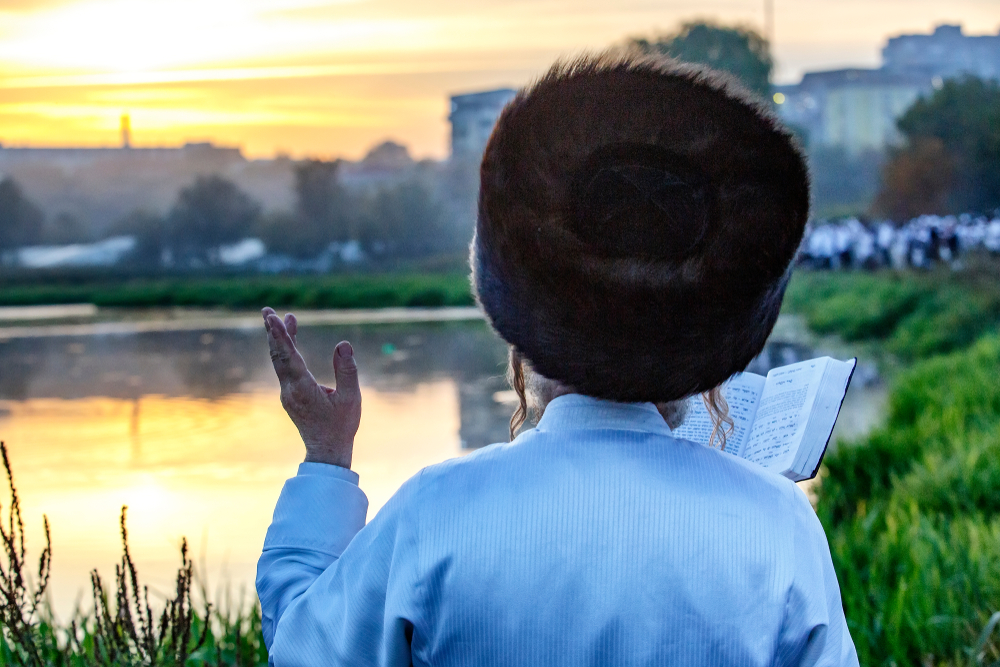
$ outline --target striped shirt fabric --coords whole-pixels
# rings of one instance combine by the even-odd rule
[[[677,665],[681,666],[858,665],[824,531],[806,497],[791,481],[723,452],[675,438],[652,404],[624,404],[570,394],[551,401],[537,427],[514,439],[425,469],[408,481],[366,526],[367,501],[352,470],[306,462],[282,490],[258,565],[257,588],[263,612],[264,637],[272,665],[506,665]]]

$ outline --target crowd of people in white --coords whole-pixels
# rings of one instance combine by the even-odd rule
[[[809,223],[799,254],[800,264],[818,269],[863,268],[891,267],[899,269],[907,267],[928,268],[936,262],[955,263],[965,253],[975,249],[984,249],[991,253],[1000,254],[1000,216],[986,217],[964,214],[957,216],[922,215],[899,227],[886,221],[866,224],[855,218],[835,222],[815,221]]]

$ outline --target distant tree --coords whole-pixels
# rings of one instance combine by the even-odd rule
[[[882,173],[882,183],[872,209],[879,215],[902,222],[924,214],[946,214],[951,212],[951,196],[955,183],[955,166],[954,159],[940,139],[933,137],[915,140],[908,147],[893,152]]]
[[[750,90],[766,98],[770,97],[770,78],[774,66],[767,40],[753,29],[742,27],[725,27],[709,22],[687,22],[676,32],[652,38],[632,38],[629,44],[645,53],[663,54],[687,62],[701,64],[733,74]]]
[[[44,217],[40,209],[26,197],[18,184],[12,178],[8,177],[0,181],[0,251],[37,243],[42,239]]]
[[[894,152],[883,173],[882,184],[875,208],[878,213],[897,216],[925,213],[959,213],[969,211],[987,211],[1000,207],[1000,84],[971,77],[945,81],[943,86],[928,97],[919,98],[896,123],[907,141],[902,148]]]
[[[351,197],[339,180],[341,161],[308,160],[298,164],[295,168],[296,213],[304,225],[299,233],[319,243],[350,240],[352,235]]]
[[[812,204],[814,214],[819,217],[836,217],[844,215],[861,215],[870,208],[878,190],[881,169],[885,159],[882,151],[872,150],[851,154],[841,147],[813,145],[808,152],[808,164],[811,178]]]
[[[369,253],[376,256],[403,257],[412,257],[437,253],[464,246],[467,240],[458,240],[450,227],[445,209],[425,184],[415,179],[379,190],[368,200],[360,221],[360,241]]]
[[[43,235],[45,243],[57,245],[88,242],[93,240],[86,227],[76,216],[66,212],[60,212],[46,227]]]
[[[163,260],[164,251],[169,245],[169,234],[166,220],[163,216],[148,211],[136,210],[119,221],[109,229],[110,235],[115,236],[122,235],[135,237],[136,245],[125,261],[135,266],[150,269],[161,267]]]
[[[274,212],[262,217],[257,225],[256,234],[265,244],[269,251],[285,254],[304,259],[315,257],[329,247],[331,243],[352,240],[356,235],[357,197],[345,189],[339,180],[341,161],[305,160],[294,166],[295,212]]]
[[[179,261],[205,260],[210,264],[217,263],[217,251],[220,246],[249,236],[260,214],[260,205],[231,182],[219,176],[199,176],[193,184],[181,190],[168,218],[170,245]]]
[[[282,254],[304,259],[314,257],[328,247],[330,241],[324,237],[318,238],[307,232],[301,218],[292,212],[282,211],[268,212],[259,218],[253,234],[264,242],[268,252]]]

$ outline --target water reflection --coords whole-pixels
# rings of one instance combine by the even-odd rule
[[[121,505],[128,504],[133,552],[147,579],[164,591],[170,586],[181,536],[188,536],[211,581],[251,584],[257,555],[281,484],[293,474],[303,452],[294,428],[281,409],[262,330],[223,330],[0,341],[0,436],[10,448],[29,526],[30,545],[39,545],[40,515],[49,515],[54,538],[54,603],[67,614],[93,566],[110,576],[118,555],[117,516]],[[511,406],[503,379],[507,349],[482,322],[303,327],[298,342],[320,382],[333,383],[331,355],[338,340],[351,339],[359,362],[366,410],[356,447],[354,466],[371,501],[369,517],[419,468],[506,438]],[[758,373],[812,355],[805,346],[775,343],[750,368]]]

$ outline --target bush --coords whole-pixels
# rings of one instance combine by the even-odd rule
[[[1000,287],[996,263],[973,258],[967,271],[922,273],[799,273],[792,279],[784,307],[801,314],[813,330],[867,343],[904,366],[891,384],[886,423],[855,443],[843,443],[825,459],[816,509],[827,532],[849,625],[863,665],[943,665],[992,664],[1000,655],[1000,646],[993,634],[1000,605],[1000,413]]]
[[[952,272],[945,269],[929,274],[882,272],[797,272],[790,283],[785,300],[785,311],[802,314],[810,328],[818,333],[838,335],[848,341],[874,341],[884,345],[884,350],[907,362],[963,348],[990,331],[996,331],[1000,320],[1000,283],[991,277],[1000,274],[1000,266],[995,262],[987,262],[966,272]]]
[[[1000,498],[997,494],[1000,476],[1000,337],[986,337],[967,350],[922,361],[896,378],[891,394],[887,423],[861,442],[843,445],[827,458],[823,481],[818,493],[818,512],[827,531],[850,627],[863,664],[967,664],[980,632],[1000,603]],[[995,659],[1000,655],[1000,644],[987,642],[984,649]]]

